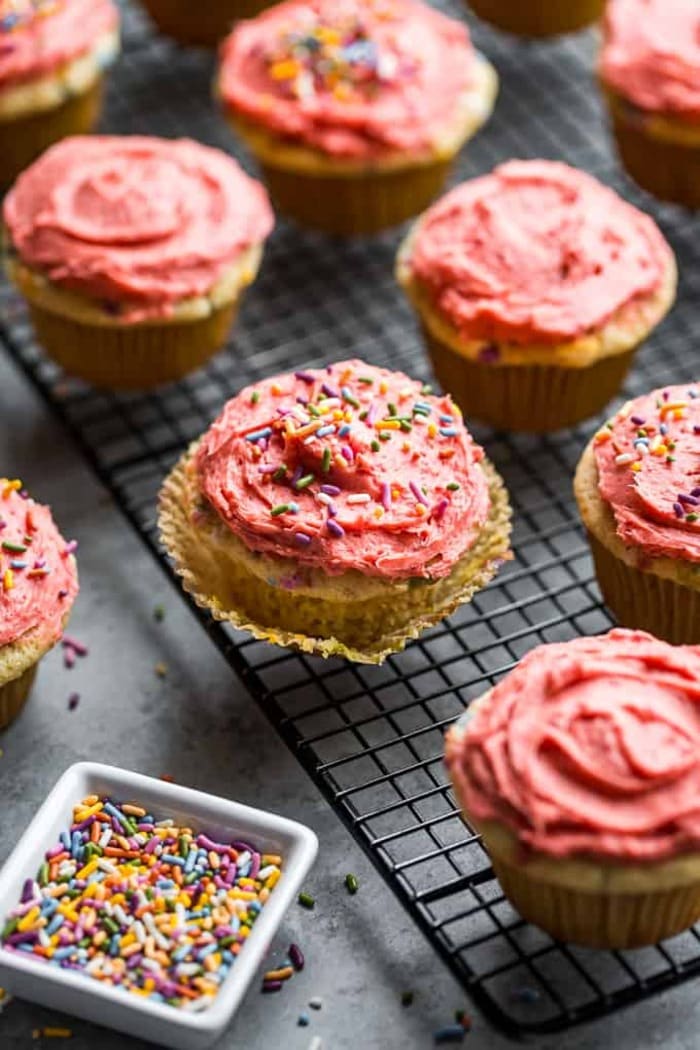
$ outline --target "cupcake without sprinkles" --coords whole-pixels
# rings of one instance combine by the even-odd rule
[[[700,644],[700,386],[684,385],[661,389],[627,403],[592,439],[579,462],[575,478],[575,492],[581,516],[587,529],[601,590],[608,606],[623,625],[645,629],[673,643]]]
[[[20,711],[29,695],[40,660],[60,639],[79,589],[73,543],[67,543],[57,530],[48,509],[25,495],[20,481],[0,478],[0,729],[8,725]]]
[[[261,260],[263,243],[274,223],[265,190],[224,153],[188,140],[169,140],[147,137],[94,136],[71,138],[51,148],[19,178],[4,202],[6,272],[27,301],[37,337],[49,354],[69,373],[100,386],[115,388],[149,388],[181,377],[200,366],[225,343],[244,289],[254,280]]]
[[[455,155],[490,116],[497,91],[497,77],[491,65],[473,49],[466,27],[416,0],[290,0],[237,27],[222,47],[218,92],[229,120],[257,159],[277,207],[300,224],[343,235],[374,233],[420,212],[442,188]]]
[[[621,949],[653,944],[689,928],[700,916],[700,648],[674,647],[647,634],[617,629],[606,635],[537,647],[489,693],[474,702],[446,737],[446,761],[458,800],[468,821],[482,836],[504,893],[521,915],[560,940],[601,948]]]
[[[100,113],[104,69],[114,61],[119,49],[119,9],[109,0],[0,0],[0,187],[7,185],[48,146],[66,136],[91,131]]]
[[[491,578],[501,561],[509,556],[510,510],[503,484],[467,431],[450,397],[435,397],[410,378],[353,360],[314,370],[276,377],[246,389],[227,404],[206,435],[189,449],[163,485],[159,518],[162,540],[186,589],[214,615],[265,640],[325,656],[340,655],[359,662],[378,663],[456,608]]]
[[[654,221],[589,175],[560,163],[540,161],[510,161],[487,175],[458,185],[416,222],[397,254],[397,277],[416,310],[438,379],[453,395],[467,415],[505,429],[544,432],[570,426],[602,410],[619,389],[638,346],[665,315],[676,297],[676,268],[673,254]]]

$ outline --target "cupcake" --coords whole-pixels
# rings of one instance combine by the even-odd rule
[[[160,31],[182,44],[207,47],[215,47],[230,30],[237,19],[253,17],[266,7],[270,5],[263,0],[209,0],[204,4],[197,5],[188,0],[141,0],[142,4]]]
[[[647,634],[617,629],[606,635],[534,648],[492,691],[476,701],[446,736],[446,760],[457,798],[469,823],[481,834],[504,893],[520,914],[558,939],[598,948],[621,949],[651,944],[685,930],[700,918],[700,647],[674,647]]]
[[[662,389],[627,403],[592,439],[579,462],[575,479],[575,492],[581,516],[588,532],[599,584],[607,605],[621,624],[647,630],[675,644],[700,644],[700,387],[682,385]]]
[[[673,254],[653,221],[587,174],[560,163],[538,160],[506,162],[489,174],[461,184],[439,201],[415,224],[399,250],[396,275],[417,312],[438,379],[453,395],[467,415],[505,429],[544,432],[570,426],[600,411],[618,391],[638,345],[665,315],[675,298],[676,270]]]
[[[469,6],[479,17],[500,29],[525,37],[548,37],[578,31],[598,20],[602,16],[606,0],[539,0],[469,0]]]
[[[609,0],[604,25],[604,39],[599,72],[609,109],[620,156],[627,171],[638,184],[659,198],[696,208],[700,207],[700,9],[696,0]]]
[[[454,157],[491,114],[497,90],[496,72],[473,48],[466,28],[417,0],[290,0],[237,27],[222,47],[218,91],[227,116],[259,162],[278,209],[301,224],[342,235],[375,233],[420,212],[442,188]]]
[[[325,656],[343,656],[359,662],[378,663],[456,608],[491,578],[501,561],[509,556],[510,511],[503,483],[470,436],[449,396],[437,397],[409,377],[354,360],[261,381],[230,400],[206,434],[188,449],[163,485],[160,502],[160,534],[187,591],[216,617],[270,642]]]
[[[5,728],[20,711],[29,694],[41,657],[53,647],[60,638],[78,590],[78,579],[72,543],[67,544],[55,526],[48,508],[36,503],[23,492],[20,480],[0,479],[0,729]]]
[[[97,121],[100,111],[104,69],[114,61],[119,49],[119,17],[117,7],[109,0],[6,0],[0,3],[0,188],[6,186],[48,146],[66,136],[90,131]]]
[[[136,137],[72,137],[53,147],[19,178],[3,204],[7,274],[27,301],[37,337],[51,357],[68,372],[98,386],[116,388],[146,388],[180,378],[201,365],[226,342],[243,290],[253,281],[260,263],[263,241],[273,227],[273,217],[265,191],[226,154],[189,141]]]

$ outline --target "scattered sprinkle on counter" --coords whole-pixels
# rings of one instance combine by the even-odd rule
[[[314,897],[309,894],[305,892],[301,892],[298,897],[298,901],[301,906],[309,910],[314,909],[315,905],[315,901]]]
[[[73,1030],[69,1028],[55,1027],[45,1027],[32,1030],[32,1039],[37,1040],[44,1038],[59,1039],[71,1039],[73,1036]]]
[[[350,895],[353,895],[357,893],[359,886],[359,882],[357,878],[354,874],[349,873],[345,877],[345,885]]]
[[[414,1001],[414,995],[413,991],[407,990],[402,993],[401,998],[401,1006],[408,1007],[412,1005]]]
[[[164,678],[168,675],[168,669],[167,665],[163,662],[158,662],[155,666],[154,670],[157,677]]]
[[[73,822],[47,852],[35,879],[26,879],[18,906],[7,916],[0,938],[5,948],[32,956],[38,962],[79,972],[123,990],[188,1011],[200,1011],[210,1006],[282,873],[280,856],[261,854],[245,842],[220,843],[170,819],[161,819],[137,805],[92,795],[74,807]]]
[[[433,1036],[435,1045],[439,1045],[462,1042],[467,1030],[460,1024],[453,1024],[441,1028],[435,1031]]]
[[[78,707],[80,700],[80,694],[76,692],[71,694],[68,699],[68,710],[72,712]]]
[[[164,621],[166,613],[165,606],[162,604],[157,604],[154,608],[153,613],[153,617],[156,622],[160,623]]]

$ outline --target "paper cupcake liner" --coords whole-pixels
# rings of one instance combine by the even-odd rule
[[[9,121],[0,121],[0,187],[9,186],[20,172],[30,164],[49,146],[65,137],[90,132],[98,121],[102,104],[103,77],[99,77],[95,83],[85,92],[68,99],[60,106]]]
[[[339,174],[317,175],[286,170],[261,162],[263,176],[274,203],[281,212],[302,226],[320,230],[326,233],[345,236],[373,234],[399,224],[423,211],[443,189],[451,167],[451,160],[437,160],[432,163],[395,170],[361,173],[355,175]]]
[[[492,857],[494,871],[506,897],[523,918],[538,926],[557,939],[585,946],[606,949],[624,949],[653,944],[689,928],[700,918],[700,883],[640,893],[585,892],[546,882],[528,875],[527,864],[513,865],[500,858]]]
[[[270,584],[248,568],[249,552],[233,537],[230,542],[233,556],[222,557],[221,548],[212,548],[206,533],[192,524],[193,490],[189,467],[196,445],[182,458],[164,484],[160,498],[159,525],[163,545],[173,560],[187,592],[216,618],[253,634],[256,638],[325,657],[340,656],[356,662],[380,664],[389,654],[403,649],[407,642],[451,613],[488,582],[504,559],[509,558],[510,510],[505,487],[493,468],[486,464],[492,500],[491,515],[474,546],[466,553],[447,578],[433,583],[420,580],[406,590],[388,583],[366,600],[346,601],[314,597]],[[283,560],[287,576],[292,578],[297,565],[292,558]]]
[[[38,340],[50,356],[69,374],[80,378],[98,387],[114,389],[146,389],[179,379],[200,367],[225,344],[239,304],[235,302],[218,309],[207,317],[199,320],[157,324],[113,325],[105,326],[84,324],[46,310],[34,304],[29,304],[30,314]]]
[[[594,561],[598,582],[606,604],[621,625],[646,631],[673,644],[700,644],[700,592],[672,579],[638,569],[619,558],[589,531],[588,536]]]
[[[0,686],[0,730],[6,728],[18,715],[28,698],[37,672],[38,663],[34,663],[23,673],[18,677]]]
[[[618,392],[630,367],[636,348],[603,358],[591,365],[582,368],[540,365],[500,365],[470,360],[439,339],[423,324],[423,334],[429,350],[435,374],[445,390],[449,390],[467,417],[483,421],[497,428],[538,433],[550,432],[571,426],[599,413]]]
[[[271,5],[263,0],[207,0],[200,4],[193,4],[191,0],[141,0],[142,4],[161,32],[183,44],[196,46],[215,47],[231,30],[236,20],[253,17]]]
[[[649,134],[640,123],[624,116],[619,105],[613,102],[611,109],[613,128],[619,153],[625,169],[638,185],[660,199],[677,203],[695,209],[700,208],[700,147],[681,142],[675,142]]]
[[[479,17],[499,28],[515,34],[533,37],[544,37],[577,31],[599,19],[603,13],[606,0],[547,0],[469,0],[469,6]]]

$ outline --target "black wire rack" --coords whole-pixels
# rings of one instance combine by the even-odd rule
[[[442,733],[471,699],[488,688],[534,645],[606,630],[612,624],[601,603],[571,491],[571,474],[593,423],[552,437],[516,436],[473,428],[508,483],[515,512],[514,560],[468,605],[379,668],[316,659],[266,645],[215,623],[193,605],[191,609],[429,940],[493,1023],[512,1036],[556,1031],[632,1003],[700,972],[700,932],[693,930],[653,948],[628,952],[598,952],[562,945],[519,918],[504,898],[481,844],[459,816],[442,767]],[[187,443],[202,432],[226,400],[243,385],[269,374],[353,355],[429,377],[414,321],[393,280],[392,263],[400,233],[348,244],[298,231],[280,221],[229,347],[200,372],[158,393],[119,395],[95,391],[63,376],[34,343],[23,305],[6,285],[0,285],[0,340],[72,436],[129,521],[182,594],[159,547],[155,526],[156,496],[163,477]],[[682,276],[678,306],[641,352],[625,393],[640,393],[667,381],[696,380],[700,251],[697,225],[687,215],[644,198],[623,178],[610,151],[593,75],[596,40],[593,33],[548,44],[513,41],[473,23],[474,39],[499,69],[502,86],[496,116],[465,153],[456,177],[474,176],[513,156],[559,158],[586,168],[656,215],[677,252]],[[157,39],[135,9],[126,11],[125,52],[111,79],[104,129],[114,132],[192,136],[235,153],[237,148],[210,99],[213,58]]]

